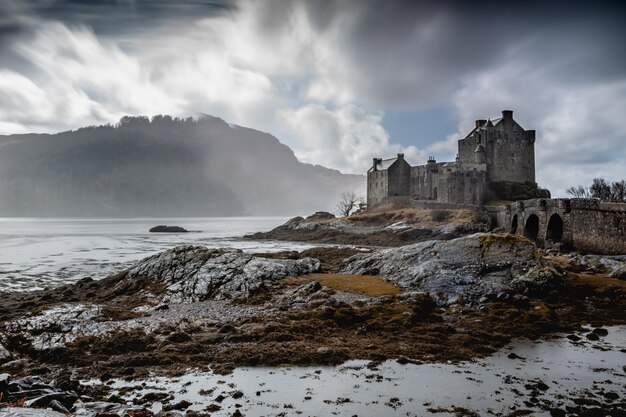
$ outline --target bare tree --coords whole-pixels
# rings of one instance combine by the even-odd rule
[[[350,215],[352,211],[356,206],[358,201],[356,195],[353,191],[346,191],[341,194],[340,199],[336,207],[340,215],[346,217]]]
[[[626,182],[625,180],[609,183],[603,178],[594,178],[591,186],[587,188],[581,185],[575,187],[571,187],[566,190],[566,192],[576,198],[596,198],[602,201],[619,202],[626,202]]]
[[[575,198],[591,198],[591,194],[588,188],[585,187],[581,185],[580,185],[576,187],[571,187],[566,190],[566,193],[573,196]]]
[[[624,180],[620,180],[622,181],[615,182],[611,184],[611,192],[613,200],[613,201],[620,202],[626,202],[626,181]]]
[[[590,189],[592,197],[600,199],[602,201],[612,201],[611,190],[611,185],[603,178],[594,178]]]

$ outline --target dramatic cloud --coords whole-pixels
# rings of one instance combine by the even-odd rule
[[[626,109],[626,58],[621,41],[626,36],[624,6],[601,2],[583,6],[562,2],[497,5],[489,2],[455,3],[369,0],[351,1],[216,1],[190,0],[174,2],[143,0],[93,3],[64,0],[32,1],[0,0],[0,43],[0,133],[61,130],[89,124],[115,122],[124,114],[170,114],[184,117],[201,112],[219,116],[227,121],[271,132],[293,148],[302,160],[361,174],[374,156],[388,157],[402,151],[413,164],[423,162],[427,154],[453,159],[457,140],[471,128],[474,119],[497,115],[501,109],[512,108],[523,127],[537,130],[538,181],[560,195],[569,185],[589,183],[594,176],[623,177],[626,133],[619,117]],[[416,113],[437,107],[454,109],[459,130],[417,147],[399,145],[384,129],[386,110],[393,109]]]
[[[597,50],[577,51],[573,54],[557,53],[545,47],[539,48],[540,39],[532,39],[511,47],[513,51],[504,59],[489,69],[464,79],[464,86],[455,93],[453,100],[459,119],[459,131],[445,141],[430,145],[435,150],[452,152],[456,151],[456,139],[465,135],[475,119],[500,116],[493,110],[514,107],[516,120],[525,128],[537,130],[536,154],[537,166],[537,180],[541,185],[548,186],[555,195],[564,196],[566,188],[578,184],[590,185],[592,177],[602,176],[615,180],[624,177],[626,127],[621,119],[626,109],[626,78],[592,76],[586,72],[597,67],[584,65],[597,54]],[[549,52],[556,54],[550,60],[545,55]]]
[[[295,136],[301,138],[306,147],[298,153],[303,162],[318,163],[322,162],[331,166],[348,166],[357,168],[357,172],[365,172],[371,164],[372,155],[380,155],[393,156],[397,153],[404,152],[406,157],[411,160],[421,161],[426,159],[426,154],[413,146],[402,148],[398,145],[390,144],[388,135],[381,126],[381,116],[368,114],[357,106],[347,105],[332,111],[316,103],[296,110],[288,110],[280,114],[287,122],[290,129]]]

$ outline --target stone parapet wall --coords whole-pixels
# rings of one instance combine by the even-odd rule
[[[626,203],[601,202],[595,199],[532,199],[496,206],[486,206],[485,211],[491,216],[493,224],[503,228],[508,232],[526,235],[536,241],[539,246],[549,245],[557,243],[565,247],[571,247],[579,251],[608,254],[626,254]],[[554,216],[558,216],[556,220],[562,223],[562,233],[557,242],[550,241],[553,232],[550,228],[550,221]],[[538,232],[536,236],[530,233],[527,226],[538,218]],[[536,219],[530,219],[534,215]]]
[[[573,238],[576,248],[583,251],[614,254],[626,254],[626,204],[622,203],[578,202],[572,202],[572,216]]]

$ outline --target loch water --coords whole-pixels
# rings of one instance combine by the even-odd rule
[[[137,218],[127,219],[33,218],[0,218],[0,291],[30,291],[73,282],[86,277],[99,279],[122,270],[143,258],[178,245],[199,245],[213,247],[237,248],[252,252],[271,252],[285,250],[304,250],[312,245],[284,242],[243,240],[242,236],[251,233],[270,230],[289,219],[285,217],[213,217],[209,218]],[[149,233],[150,227],[163,224],[181,226],[191,233]]]

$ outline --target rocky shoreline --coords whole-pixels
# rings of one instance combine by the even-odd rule
[[[583,331],[583,324],[599,327],[584,334],[590,340],[604,336],[599,326],[626,324],[626,258],[538,252],[530,241],[516,236],[493,233],[460,233],[456,225],[453,233],[432,232],[437,237],[393,248],[320,247],[301,252],[253,254],[231,249],[214,249],[197,246],[180,246],[144,259],[122,273],[97,281],[88,279],[49,290],[26,293],[7,293],[0,296],[0,370],[17,378],[34,374],[53,381],[68,373],[105,382],[112,378],[138,379],[153,375],[179,375],[191,369],[210,369],[216,373],[228,373],[237,367],[267,365],[336,365],[352,359],[366,359],[374,365],[390,358],[405,363],[460,361],[489,356],[517,338],[541,339],[560,333],[572,334]],[[365,233],[359,225],[363,238],[378,243],[380,225]],[[296,230],[313,221],[291,220],[282,230]],[[383,233],[402,235],[409,226],[397,225]],[[104,390],[91,389],[93,400],[104,400]],[[113,413],[132,415],[128,410]]]
[[[461,213],[452,219],[452,210],[433,211],[429,210],[393,210],[395,211],[358,215],[340,219],[324,212],[319,212],[306,218],[296,217],[268,232],[259,232],[243,237],[252,240],[275,240],[299,242],[313,242],[317,244],[360,245],[383,247],[394,247],[431,240],[448,240],[478,232],[487,232],[490,228],[488,218],[470,210],[454,210]]]

